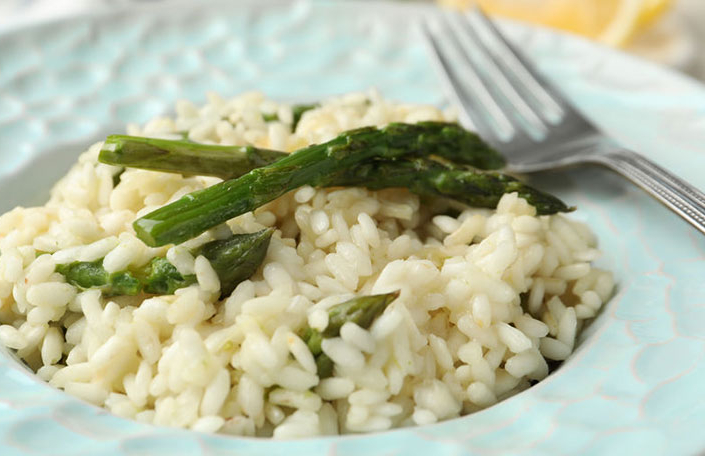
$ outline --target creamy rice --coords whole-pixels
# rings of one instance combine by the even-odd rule
[[[549,374],[549,363],[570,356],[583,323],[594,316],[613,291],[612,274],[590,266],[599,254],[590,228],[563,215],[541,216],[515,193],[503,196],[496,211],[434,204],[434,212],[406,190],[322,189],[304,187],[181,245],[150,249],[135,237],[131,224],[137,218],[192,191],[220,182],[216,177],[191,177],[132,169],[126,170],[113,188],[114,167],[96,162],[101,143],[93,145],[53,190],[49,202],[43,207],[14,209],[0,218],[0,340],[16,352],[42,379],[82,399],[138,421],[226,434],[286,438],[384,430],[392,427],[427,424],[480,410],[529,387]],[[203,108],[180,101],[175,119],[158,117],[143,127],[129,126],[129,134],[169,137],[186,130],[192,140],[205,143],[244,144],[287,150],[328,140],[347,129],[396,121],[442,120],[447,116],[433,107],[393,104],[373,93],[348,95],[326,101],[321,107],[305,113],[295,132],[291,133],[291,107],[264,99],[260,93],[248,93],[226,101],[212,94]],[[196,274],[198,283],[168,296],[103,297],[98,290],[82,291],[68,284],[55,270],[55,264],[100,259],[109,272],[144,265],[156,256],[166,256],[182,274]],[[240,284],[228,299],[218,301],[220,283],[208,260],[188,253],[194,246],[235,233],[252,232],[271,226],[277,227],[264,262],[256,274]],[[401,294],[368,330],[347,322],[337,338],[323,340],[322,349],[336,364],[334,376],[319,381],[313,356],[298,333],[305,325],[322,330],[328,323],[328,308],[353,296],[401,290]],[[280,121],[265,123],[261,113],[276,113]]]

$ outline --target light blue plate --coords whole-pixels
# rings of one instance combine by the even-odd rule
[[[282,442],[208,435],[151,426],[120,419],[54,389],[33,378],[5,351],[0,357],[0,447],[1,455],[271,455],[304,456],[319,454],[353,455],[576,454],[690,454],[705,449],[705,238],[624,180],[598,169],[585,169],[534,178],[534,182],[580,208],[575,217],[587,221],[596,231],[606,254],[601,264],[615,272],[619,291],[585,334],[575,354],[557,372],[533,388],[480,413],[435,425],[369,435]],[[107,132],[123,131],[125,122],[143,122],[170,109],[179,97],[202,103],[209,89],[227,96],[255,88],[276,99],[316,100],[323,96],[376,87],[387,97],[404,101],[443,104],[442,94],[413,23],[418,14],[430,14],[431,7],[373,3],[254,2],[144,5],[141,9],[88,16],[0,35],[0,210],[43,201],[51,184],[64,173],[81,149]],[[704,189],[705,185],[705,89],[696,83],[655,66],[568,36],[506,24],[508,32],[595,122],[627,146],[645,154]]]

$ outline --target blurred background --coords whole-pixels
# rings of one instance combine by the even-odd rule
[[[705,0],[435,0],[440,6],[465,9],[476,3],[486,9],[490,14],[542,25],[581,35],[605,45],[615,47],[670,67],[705,81]],[[21,27],[29,24],[72,15],[87,11],[140,2],[169,1],[165,0],[0,0],[0,30]]]
[[[492,14],[542,25],[581,35],[605,45],[616,47],[688,73],[701,79],[705,79],[705,60],[701,56],[705,39],[705,0],[438,0],[441,5],[465,9],[476,3]]]

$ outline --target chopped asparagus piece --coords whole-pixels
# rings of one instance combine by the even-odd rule
[[[329,316],[329,322],[322,334],[324,338],[338,337],[341,327],[348,322],[352,322],[365,329],[369,328],[374,320],[400,295],[399,291],[384,294],[365,296],[349,300],[331,307],[328,312]]]
[[[107,295],[136,295],[142,292],[152,294],[173,294],[177,289],[185,287],[197,282],[196,275],[183,275],[164,257],[155,257],[145,266],[133,271],[122,271],[110,274],[102,267],[103,259],[90,262],[79,262],[57,265],[56,271],[64,275],[68,283],[83,289],[99,288]],[[229,295],[239,283],[249,278],[257,269],[264,259],[274,229],[269,228],[255,233],[233,235],[227,239],[208,242],[192,252],[195,256],[202,255],[208,259],[219,278],[221,285],[221,298]]]
[[[103,267],[103,258],[92,262],[75,262],[67,264],[61,264],[56,266],[56,271],[63,275],[67,282],[82,289],[98,288],[102,290],[104,294],[109,296],[116,295],[136,295],[140,293],[142,289],[142,283],[131,273],[127,271],[112,273],[108,273]]]
[[[127,170],[123,167],[122,166],[112,177],[113,188],[117,187],[117,185],[121,182],[121,178],[122,174]]]
[[[291,128],[292,132],[295,132],[298,125],[304,113],[320,106],[317,104],[301,104],[299,105],[294,105],[292,108],[293,119]]]
[[[329,317],[328,326],[321,332],[315,329],[308,327],[304,330],[302,338],[315,358],[319,379],[330,377],[333,372],[333,362],[322,350],[322,342],[324,338],[331,338],[339,336],[341,327],[347,322],[352,322],[365,329],[369,328],[375,319],[381,315],[384,311],[399,295],[399,291],[391,293],[358,297],[331,307],[328,311]]]
[[[197,249],[193,256],[202,255],[206,258],[217,273],[221,284],[221,297],[229,296],[238,284],[252,276],[264,260],[274,229],[270,228],[253,233],[235,235],[224,240],[210,242]]]
[[[292,106],[292,113],[293,117],[291,127],[292,132],[296,131],[296,128],[303,114],[308,111],[320,106],[317,104],[300,104]],[[262,117],[265,122],[270,122],[279,120],[279,117],[277,113],[262,113]]]
[[[168,295],[173,294],[177,289],[186,287],[197,282],[195,275],[181,275],[173,264],[171,264],[166,258],[160,257],[152,259],[146,270],[142,280],[144,293]]]

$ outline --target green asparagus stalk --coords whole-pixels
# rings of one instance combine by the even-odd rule
[[[112,135],[107,138],[99,155],[99,161],[108,164],[132,167],[157,171],[172,172],[190,175],[206,175],[229,179],[238,177],[256,168],[269,164],[291,154],[249,146],[225,146],[198,144],[187,139],[179,140],[170,140],[121,135]],[[432,129],[433,135],[426,137],[424,141],[442,141],[449,145],[455,144],[457,148],[428,144],[429,149],[442,154],[445,159],[470,165],[482,169],[497,169],[505,164],[500,156],[477,136],[453,124],[434,122],[421,123]],[[299,105],[300,108],[312,106]]]
[[[337,185],[344,186],[363,186],[372,190],[396,187],[404,187],[419,195],[450,198],[468,205],[478,207],[495,208],[504,193],[517,192],[519,196],[535,207],[539,215],[567,212],[573,210],[556,197],[533,188],[510,176],[495,172],[480,171],[474,168],[439,162],[428,158],[388,161],[370,161],[350,169],[338,176]]]
[[[515,191],[537,208],[540,215],[569,210],[560,200],[525,185],[511,177],[495,173],[481,173],[474,169],[440,162],[425,158],[420,158],[412,161],[397,160],[393,161],[371,160],[344,172],[330,186],[363,186],[373,190],[394,187],[404,187],[422,196],[441,196],[454,199],[467,204],[480,207],[494,207],[503,193]],[[231,160],[212,156],[189,164],[184,170],[191,174],[212,174],[225,179],[236,177],[242,172],[242,168],[230,169]],[[131,166],[148,167],[153,160],[151,149],[145,148],[143,161],[133,155]],[[180,141],[171,141],[169,145],[171,156],[179,155]],[[121,137],[121,141],[131,141],[126,137]],[[282,158],[289,154],[281,153]]]
[[[331,377],[333,369],[333,362],[322,350],[322,342],[324,338],[331,338],[339,336],[341,327],[347,322],[352,322],[367,330],[376,318],[381,315],[384,311],[399,295],[399,291],[391,293],[358,297],[331,307],[328,312],[329,316],[329,322],[326,328],[321,332],[308,326],[303,332],[302,338],[313,355],[316,362],[319,379]]]
[[[404,187],[421,196],[440,196],[453,199],[466,204],[479,207],[495,207],[502,194],[516,191],[523,198],[536,207],[539,214],[549,214],[571,210],[566,205],[556,198],[532,188],[509,176],[497,173],[482,173],[470,168],[445,164],[428,159],[420,158],[412,161],[373,161],[361,164],[338,177],[330,186],[361,186],[373,190],[397,187]],[[205,161],[191,163],[187,169],[188,174],[213,175],[226,179],[237,177],[242,168],[236,169],[234,174],[229,167],[230,161],[212,157]],[[147,162],[132,163],[131,166],[148,167]],[[196,168],[201,163],[208,163],[204,168]],[[281,152],[282,157],[289,155]]]
[[[122,271],[109,274],[103,267],[103,258],[90,262],[79,262],[57,265],[56,270],[66,278],[67,282],[82,289],[100,288],[105,295],[136,295],[141,293],[156,294],[173,294],[177,289],[185,287],[197,282],[195,275],[183,275],[164,257],[155,257],[144,267],[131,271]],[[195,255],[202,255],[208,259],[219,278],[221,285],[221,298],[229,295],[239,283],[249,278],[257,269],[264,259],[274,229],[269,228],[255,233],[233,235],[227,239],[211,241],[191,252]]]
[[[226,146],[201,144],[186,140],[171,140],[120,135],[109,135],[105,141],[99,155],[99,161],[107,164],[141,168],[157,171],[172,172],[188,175],[209,175],[228,179],[240,176],[256,168],[268,165],[288,155],[287,153],[247,146]]]
[[[134,222],[134,227],[138,237],[151,246],[158,246],[185,241],[212,227],[256,208],[303,185],[322,187],[339,185],[337,180],[340,175],[366,161],[373,159],[384,160],[435,155],[454,162],[487,168],[499,167],[504,163],[502,158],[487,146],[474,134],[455,124],[436,122],[424,122],[415,125],[394,123],[380,129],[369,127],[349,131],[326,143],[309,146],[268,165],[253,170],[242,176],[187,195],[179,200],[150,213]]]

